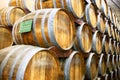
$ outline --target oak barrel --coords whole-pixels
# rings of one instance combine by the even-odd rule
[[[117,43],[117,47],[116,45],[117,49],[117,50],[116,54],[120,54],[120,43],[118,41]]]
[[[95,53],[89,53],[88,55],[87,53],[87,57],[85,54],[86,66],[86,71],[85,80],[96,80],[98,73],[98,59]]]
[[[116,38],[115,35],[115,27],[112,23],[111,26],[112,38],[115,39]]]
[[[113,21],[113,15],[112,8],[110,7],[108,7],[108,18],[109,18],[112,23]]]
[[[34,4],[35,4],[35,0],[10,0],[8,5],[11,6],[15,6],[20,7],[24,9],[26,9],[30,11],[35,11]]]
[[[5,7],[7,8],[3,8],[0,12],[0,18],[1,16],[0,21],[1,25],[9,26],[13,26],[15,22],[26,14],[24,10],[22,8],[18,7]]]
[[[62,61],[63,59],[60,60],[61,63],[64,63],[64,72],[65,80],[84,80],[85,76],[85,64],[83,55],[82,54],[84,53],[73,51],[69,57],[65,60],[65,63]]]
[[[104,35],[102,41],[102,49],[104,53],[108,54],[110,50],[109,47],[109,37],[106,35]]]
[[[106,57],[107,61],[106,59],[107,71],[107,72],[111,72],[113,68],[112,67],[112,56],[109,54],[107,54]]]
[[[102,13],[99,13],[97,17],[98,17],[97,26],[98,30],[102,32],[103,34],[105,31],[106,27],[105,23],[105,19]]]
[[[85,15],[87,23],[93,28],[96,28],[97,24],[97,15],[96,10],[94,4],[90,3],[86,5],[85,11]]]
[[[113,43],[114,47],[114,51],[116,55],[117,53],[117,42],[118,41],[114,40],[114,45]]]
[[[106,34],[110,37],[112,37],[111,26],[111,22],[108,20],[106,20],[105,23],[105,28],[106,26],[105,30],[105,34]]]
[[[60,69],[60,65],[58,61],[53,52],[52,52],[47,49],[36,47],[35,47],[28,45],[18,45],[10,47],[0,50],[0,80],[46,80],[44,79],[49,80],[58,80],[59,78],[59,74],[61,70]]]
[[[77,50],[81,50],[85,53],[87,53],[91,51],[92,45],[92,31],[90,27],[87,23],[82,23],[80,27],[79,25],[76,33],[76,39],[74,43],[74,49]]]
[[[119,37],[118,34],[118,30],[119,29],[115,28],[115,38],[117,42]]]
[[[96,30],[93,35],[92,42],[92,50],[98,54],[101,54],[102,50],[102,33],[100,31]]]
[[[116,63],[116,59],[115,55],[112,55],[112,62],[113,70],[115,70],[117,68]]]
[[[13,45],[12,33],[9,29],[5,27],[0,25],[0,49],[8,47]]]
[[[27,15],[22,18],[17,22],[16,23],[14,26],[13,30],[12,34],[13,32],[14,41],[18,44],[26,44],[35,45],[43,47],[47,47],[55,45],[56,46],[61,49],[66,50],[70,49],[72,47],[75,34],[75,27],[73,21],[70,16],[68,12],[66,10],[62,9],[58,8],[60,9],[44,9],[31,13]],[[31,30],[27,32],[18,32],[22,29],[20,25],[20,24],[25,22],[25,23],[31,21],[29,22],[33,22],[27,25],[31,25]],[[25,27],[27,27],[26,24]]]
[[[101,7],[102,12],[104,13],[107,18],[108,16],[108,5],[106,0],[102,0]]]
[[[49,8],[64,8],[68,10],[68,11],[74,15],[74,17],[78,18],[82,18],[84,16],[85,6],[85,0],[35,0],[35,8],[36,10],[40,9]]]
[[[109,45],[110,53],[113,54],[114,54],[115,50],[114,52],[114,42],[112,38],[109,38]]]
[[[98,76],[105,76],[107,68],[107,66],[105,56],[106,55],[102,54],[99,56],[98,69]]]
[[[115,27],[117,27],[116,18],[117,18],[115,13],[113,13],[113,22]]]
[[[92,0],[92,1],[100,11],[102,4],[102,0]]]

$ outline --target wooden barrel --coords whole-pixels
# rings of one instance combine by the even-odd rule
[[[114,40],[114,45],[113,43],[114,47],[114,52],[117,56],[117,42],[118,41]]]
[[[113,77],[114,79],[112,80],[118,80],[117,70],[116,68],[113,72]]]
[[[78,18],[82,18],[84,16],[85,8],[85,0],[35,0],[35,9],[37,10],[38,9],[51,8],[64,8],[68,10],[68,11],[74,15],[74,17]]]
[[[102,0],[92,0],[92,1],[100,11],[102,4]]]
[[[105,26],[105,21],[104,17],[102,13],[99,13],[98,16],[97,26],[98,30],[100,30],[103,34],[105,32],[106,24]]]
[[[76,39],[74,43],[74,49],[77,50],[81,50],[86,53],[90,52],[92,47],[92,31],[89,25],[85,23],[82,23],[81,26],[78,27],[76,35]]]
[[[0,26],[0,49],[5,48],[11,46],[12,46],[13,42],[12,36],[12,32],[10,30],[3,26]]]
[[[64,79],[67,80],[84,80],[85,76],[85,66],[84,57],[83,57],[81,52],[79,52],[73,51],[69,57],[65,60],[65,64],[63,60],[62,62],[63,59],[60,60],[61,63],[64,63],[64,77],[65,75]]]
[[[112,37],[111,26],[111,22],[108,20],[106,20],[105,25],[106,26],[105,30],[105,34],[106,34],[110,37]]]
[[[102,47],[103,53],[104,53],[108,54],[110,50],[109,47],[109,37],[106,35],[104,35],[102,42]]]
[[[120,79],[120,68],[118,68],[118,80]]]
[[[86,71],[85,66],[85,62],[84,58],[83,53],[79,51],[78,53],[78,51],[74,51],[71,49],[67,51],[65,51],[61,50],[56,47],[51,47],[50,50],[55,52],[56,55],[59,59],[60,64],[62,71],[64,75],[64,78],[62,79],[58,79],[61,80],[84,80],[85,74],[85,69]]]
[[[10,47],[0,50],[0,80],[30,80],[46,80],[44,79],[51,80],[59,80],[60,69],[60,65],[57,59],[53,53],[54,52],[49,51],[46,49],[41,48],[37,47],[35,47],[28,45],[18,45]]]
[[[114,71],[117,67],[116,66],[116,59],[115,55],[112,55],[112,63],[113,69]]]
[[[104,13],[107,18],[108,16],[108,5],[106,0],[102,0],[102,1],[101,5],[102,3],[101,8],[102,12]]]
[[[86,66],[86,71],[85,80],[96,80],[98,73],[98,59],[95,53],[89,53],[89,57],[88,55],[86,56],[85,54]]]
[[[118,61],[119,57],[120,56],[116,55],[115,56],[116,60],[115,58],[116,62],[116,66],[118,70],[119,67],[119,59]]]
[[[18,44],[28,44],[35,45],[43,47],[47,47],[55,45],[56,46],[61,49],[67,50],[71,48],[72,47],[75,34],[75,27],[73,21],[72,21],[70,16],[68,12],[66,10],[62,9],[42,9],[42,10],[31,13],[27,15],[22,18],[21,19],[20,21],[16,22],[15,26],[14,24],[13,33],[14,41]],[[28,30],[24,31],[24,27],[28,28],[27,27],[31,26],[31,30],[29,32]],[[22,24],[28,24],[24,26],[24,25],[21,27],[20,25]],[[21,28],[23,27],[23,29]]]
[[[113,13],[113,22],[116,28],[117,25],[116,20],[116,15],[117,14]]]
[[[117,43],[117,47],[116,45],[117,49],[117,50],[116,54],[120,54],[120,43],[118,41]]]
[[[92,42],[92,50],[98,54],[101,54],[102,50],[102,33],[100,31],[96,31],[93,35]]]
[[[116,38],[115,35],[115,27],[112,23],[111,26],[112,38],[115,39]]]
[[[114,54],[114,42],[112,38],[109,38],[109,45],[110,53],[113,54]]]
[[[119,29],[115,28],[115,38],[117,42],[119,37],[118,34],[118,30]]]
[[[118,40],[120,43],[120,31],[118,31]]]
[[[0,18],[1,16],[0,21],[1,25],[9,26],[13,26],[14,24],[18,19],[22,17],[26,14],[24,10],[18,7],[6,7],[8,8],[3,8],[1,12],[0,10]]]
[[[110,7],[108,7],[108,17],[113,24],[113,17],[112,14],[113,16],[112,8]]]
[[[102,54],[99,56],[98,69],[98,76],[105,76],[107,68],[105,56],[106,55]]]
[[[10,0],[8,5],[11,6],[15,6],[20,7],[24,9],[26,9],[30,11],[35,11],[34,7],[35,1],[33,0]]]
[[[94,4],[90,3],[86,5],[85,11],[85,15],[87,23],[93,28],[96,28],[97,24],[97,15],[96,10],[94,6]]]
[[[112,70],[112,58],[110,54],[107,54],[106,57],[107,61],[106,59],[107,72],[111,72]]]
[[[110,80],[109,75],[107,74],[104,75],[106,76],[101,76],[96,79],[98,80]]]

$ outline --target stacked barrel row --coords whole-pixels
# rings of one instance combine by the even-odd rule
[[[0,79],[3,80],[33,80],[97,80],[119,80],[120,78],[120,33],[118,29],[117,22],[117,18],[114,18],[115,14],[113,15],[110,8],[108,8],[106,0],[49,0],[10,0],[9,5],[11,7],[0,9],[0,22],[2,34],[5,38],[1,40],[2,49],[7,46],[12,46],[7,48],[0,50]],[[10,30],[10,33],[6,32]],[[9,35],[11,37],[8,37],[8,33]]]

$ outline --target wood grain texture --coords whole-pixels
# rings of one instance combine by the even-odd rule
[[[0,79],[3,80],[9,80],[7,79],[16,80],[21,80],[19,79],[26,80],[49,80],[47,79],[52,80],[59,80],[60,68],[60,67],[59,63],[57,59],[53,53],[54,52],[48,51],[48,50],[36,47],[24,45],[17,45],[15,46],[6,48],[1,50],[0,53],[1,58],[0,59]]]
[[[21,43],[25,44],[38,45],[36,46],[46,47],[53,46],[53,45],[65,50],[67,50],[71,48],[72,47],[75,34],[74,30],[75,30],[74,24],[70,16],[66,10],[60,9],[47,9],[49,10],[44,9],[42,10],[31,13],[27,15],[22,19],[15,24],[17,25],[14,25],[13,34],[15,38],[14,39],[19,41],[16,43],[21,44]],[[32,29],[30,32],[24,33],[19,33],[20,27],[20,23],[28,20],[33,20],[33,24]]]
[[[40,0],[36,0],[35,3],[35,9],[39,9],[50,8],[64,8],[68,10],[68,11],[74,15],[74,17],[81,18],[84,16],[85,6],[85,0],[46,0],[42,1]]]

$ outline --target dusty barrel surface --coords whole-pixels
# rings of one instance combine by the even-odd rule
[[[98,73],[98,59],[95,53],[91,53],[89,54],[86,56],[87,55],[84,56],[86,61],[86,71],[85,80],[96,80]]]
[[[111,22],[108,20],[106,20],[105,23],[106,28],[105,29],[105,34],[106,34],[110,37],[112,37],[111,26]]]
[[[93,28],[96,28],[97,24],[97,15],[96,10],[94,6],[94,4],[90,3],[86,5],[85,11],[85,15],[87,23]]]
[[[92,50],[98,54],[101,54],[102,50],[102,33],[99,31],[95,31],[94,35],[93,33],[92,44]]]
[[[98,17],[97,26],[98,30],[100,30],[103,34],[105,31],[106,27],[105,23],[105,19],[102,13],[99,13],[97,17]]]
[[[0,49],[7,47],[12,46],[13,42],[12,36],[12,32],[10,30],[3,26],[0,26]]]
[[[58,61],[54,54],[52,53],[54,52],[49,51],[49,50],[37,47],[35,47],[28,45],[18,45],[10,47],[0,50],[0,79],[3,80],[9,80],[7,79],[14,80],[22,80],[20,79],[25,80],[42,80],[46,79],[53,80],[57,80],[59,77],[60,70],[60,66]]]
[[[98,69],[98,76],[105,76],[107,67],[106,62],[105,56],[106,55],[102,54],[99,56]]]
[[[102,48],[103,52],[106,52],[104,53],[108,54],[110,50],[109,47],[109,37],[106,35],[104,35],[102,41]]]
[[[71,48],[72,47],[75,34],[74,32],[75,29],[73,21],[72,21],[70,16],[68,12],[66,10],[62,9],[42,9],[42,10],[31,13],[27,15],[22,18],[17,22],[16,23],[14,26],[13,30],[12,34],[13,32],[13,37],[16,43],[19,44],[28,44],[35,45],[43,47],[47,47],[55,45],[56,46],[62,49],[67,50]],[[28,26],[29,27],[30,24],[31,29],[29,32],[27,29],[27,33],[25,30],[24,32],[24,27],[28,28],[26,27]],[[24,23],[28,25],[26,25],[20,26]]]
[[[76,39],[74,43],[74,46],[75,50],[81,50],[86,53],[89,52],[90,52],[90,51],[92,47],[92,31],[89,25],[85,23],[82,23],[81,26],[78,26],[76,37]]]
[[[33,0],[10,0],[9,2],[9,6],[15,6],[20,7],[24,9],[26,9],[30,11],[34,11],[35,10],[34,7],[35,1]]]
[[[102,6],[101,4],[101,10],[102,10],[106,17],[108,17],[108,5],[106,0],[102,0],[102,4],[101,2]]]
[[[1,25],[9,26],[13,26],[15,22],[26,14],[24,10],[22,8],[18,7],[5,7],[7,8],[3,8],[0,12],[0,18],[1,16],[0,21]]]
[[[85,6],[85,0],[36,0],[35,3],[35,8],[38,9],[51,8],[65,8],[66,9],[76,17],[78,18],[82,18],[84,16]]]

